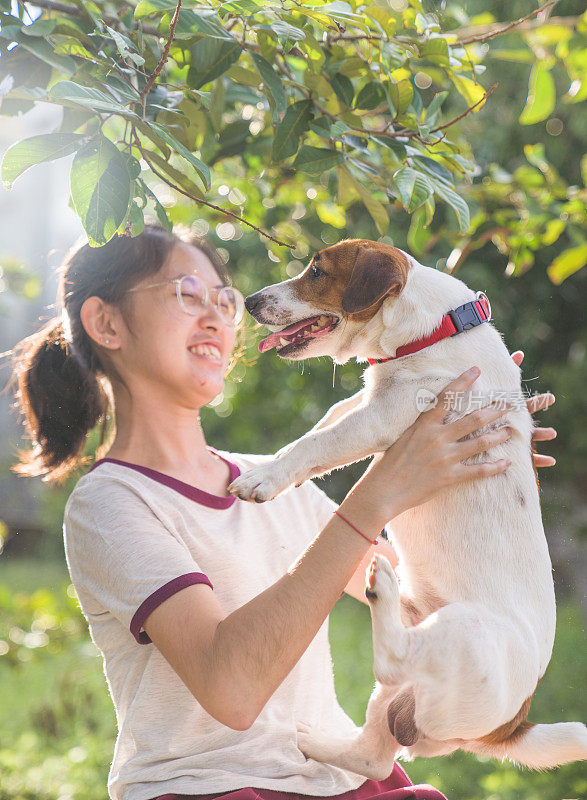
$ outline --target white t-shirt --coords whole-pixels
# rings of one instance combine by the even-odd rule
[[[359,787],[365,778],[348,771],[306,758],[296,746],[296,723],[299,719],[343,735],[356,729],[336,700],[326,621],[292,671],[274,693],[253,725],[245,731],[232,730],[207,714],[141,628],[148,616],[162,601],[191,583],[210,583],[225,613],[232,612],[275,583],[327,523],[336,505],[310,481],[264,504],[245,503],[232,497],[216,497],[156,471],[112,459],[102,459],[78,481],[66,504],[63,529],[67,565],[93,640],[103,655],[104,672],[116,711],[118,734],[108,781],[109,796],[114,800],[147,800],[166,793],[191,794],[221,793],[249,786],[319,796],[338,794]],[[231,466],[232,478],[266,457],[220,454]]]

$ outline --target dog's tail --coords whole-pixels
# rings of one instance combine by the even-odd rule
[[[566,763],[587,759],[587,727],[579,722],[572,722],[548,724],[538,724],[523,722],[508,738],[500,742],[488,741],[490,737],[467,743],[463,748],[479,755],[508,759],[520,765],[539,770],[553,768]]]

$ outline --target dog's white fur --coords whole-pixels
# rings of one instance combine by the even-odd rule
[[[416,401],[426,389],[434,398],[452,379],[475,364],[483,370],[473,389],[485,406],[500,392],[521,401],[495,425],[512,427],[511,439],[476,458],[485,461],[508,457],[513,463],[504,474],[446,489],[430,501],[394,519],[392,537],[400,560],[401,600],[408,600],[412,615],[400,603],[399,583],[387,559],[379,558],[374,567],[375,599],[371,600],[376,688],[369,702],[365,724],[352,739],[343,739],[299,725],[299,746],[306,755],[376,779],[389,775],[395,757],[431,756],[449,753],[458,748],[513,761],[540,769],[587,757],[587,729],[580,722],[528,726],[528,731],[503,742],[484,744],[478,740],[515,717],[525,700],[532,695],[550,660],[555,630],[555,601],[550,560],[542,525],[538,490],[531,460],[531,419],[521,395],[520,374],[493,325],[486,323],[409,356],[367,368],[364,389],[334,424],[315,428],[277,453],[273,461],[241,475],[230,488],[243,499],[269,500],[291,485],[386,449],[414,422],[422,407]],[[374,317],[364,324],[343,319],[330,335],[310,341],[302,357],[329,355],[338,362],[392,356],[399,346],[432,333],[446,311],[476,298],[464,283],[442,272],[425,267],[406,254],[410,264],[406,285],[399,297],[388,297]],[[297,299],[291,280],[264,289],[264,322],[279,326],[327,311]],[[420,739],[404,749],[391,733],[386,714],[391,699],[407,695],[415,697],[415,721]],[[466,406],[447,414],[447,421],[467,412]]]

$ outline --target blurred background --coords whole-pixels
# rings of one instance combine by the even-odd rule
[[[29,447],[13,405],[8,358],[0,359],[0,582],[0,800],[96,800],[106,797],[106,779],[117,729],[98,654],[90,640],[67,575],[62,544],[62,520],[65,501],[82,472],[59,487],[49,487],[40,479],[20,479],[10,471],[18,447]],[[539,417],[541,423],[558,428],[558,439],[539,448],[557,458],[557,467],[540,472],[544,521],[553,562],[559,621],[553,660],[536,694],[530,717],[532,721],[586,720],[584,630],[587,588],[587,536],[585,390],[587,379],[585,312],[587,269],[579,270],[556,286],[545,269],[567,245],[554,234],[534,251],[534,264],[512,263],[494,238],[462,260],[442,237],[418,236],[407,213],[395,209],[385,240],[411,251],[426,265],[451,269],[472,288],[485,291],[491,300],[494,321],[510,350],[524,350],[524,388],[529,392],[552,391],[557,404]],[[301,233],[296,258],[283,258],[253,231],[202,212],[155,180],[150,182],[174,223],[189,226],[220,248],[237,285],[245,295],[300,271],[314,250],[345,237],[382,238],[360,202],[337,211],[326,178],[318,185],[308,178],[305,203],[285,186],[272,196],[259,180],[247,195],[247,175],[237,166],[238,153],[221,163],[213,189],[218,198],[237,205],[244,193],[248,207],[269,228],[287,203]],[[298,365],[280,361],[273,353],[258,358],[256,344],[262,333],[249,322],[244,333],[245,349],[223,392],[201,416],[210,445],[236,452],[270,453],[309,429],[332,404],[360,389],[362,368],[352,363],[336,368],[325,358]],[[6,352],[55,314],[56,268],[84,231],[68,203],[68,158],[30,169],[10,191],[0,188],[0,352]],[[532,217],[561,202],[552,188],[559,175],[570,198],[580,185],[586,123],[584,107],[560,104],[547,120],[523,127],[518,121],[525,102],[529,68],[527,62],[490,59],[485,86],[497,81],[500,87],[482,110],[460,122],[468,141],[475,142],[477,163],[499,192],[513,192],[516,185],[531,187],[533,177],[525,152],[544,153],[552,180],[529,210],[527,237],[532,237]],[[458,754],[434,761],[420,760],[407,768],[414,781],[429,781],[455,800],[557,800],[587,796],[587,777],[581,765],[569,765],[553,773],[531,774],[510,766]],[[331,629],[337,688],[342,705],[360,725],[372,686],[369,610],[345,597],[333,611]],[[1,118],[0,155],[15,141],[56,127],[61,110],[41,103],[25,114]],[[365,464],[342,470],[318,483],[333,497],[340,501]],[[88,438],[87,455],[97,447],[97,430]],[[507,18],[506,4],[495,3],[496,8]],[[475,181],[468,198],[475,209]]]

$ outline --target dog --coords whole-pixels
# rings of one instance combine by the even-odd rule
[[[390,774],[395,757],[440,756],[461,749],[481,755],[508,759],[531,768],[544,769],[587,757],[587,728],[581,723],[534,724],[526,721],[532,696],[550,661],[555,631],[555,600],[551,564],[541,519],[539,493],[531,452],[532,421],[521,391],[520,372],[491,322],[488,301],[448,274],[422,265],[406,252],[384,243],[351,238],[317,252],[301,275],[267,287],[245,299],[249,313],[273,332],[258,345],[262,353],[276,347],[278,356],[292,360],[328,355],[341,364],[352,358],[370,362],[364,376],[365,389],[338,405],[308,433],[279,451],[272,460],[241,475],[228,488],[241,499],[262,502],[272,499],[286,488],[387,449],[451,380],[475,364],[483,369],[471,392],[447,409],[446,423],[466,414],[471,405],[486,406],[501,395],[514,407],[487,429],[508,425],[512,430],[511,439],[467,461],[512,460],[505,473],[451,487],[393,520],[392,542],[399,557],[400,584],[387,558],[375,558],[368,571],[366,595],[371,608],[376,686],[368,704],[365,724],[349,739],[299,723],[297,740],[304,755],[379,780]]]

